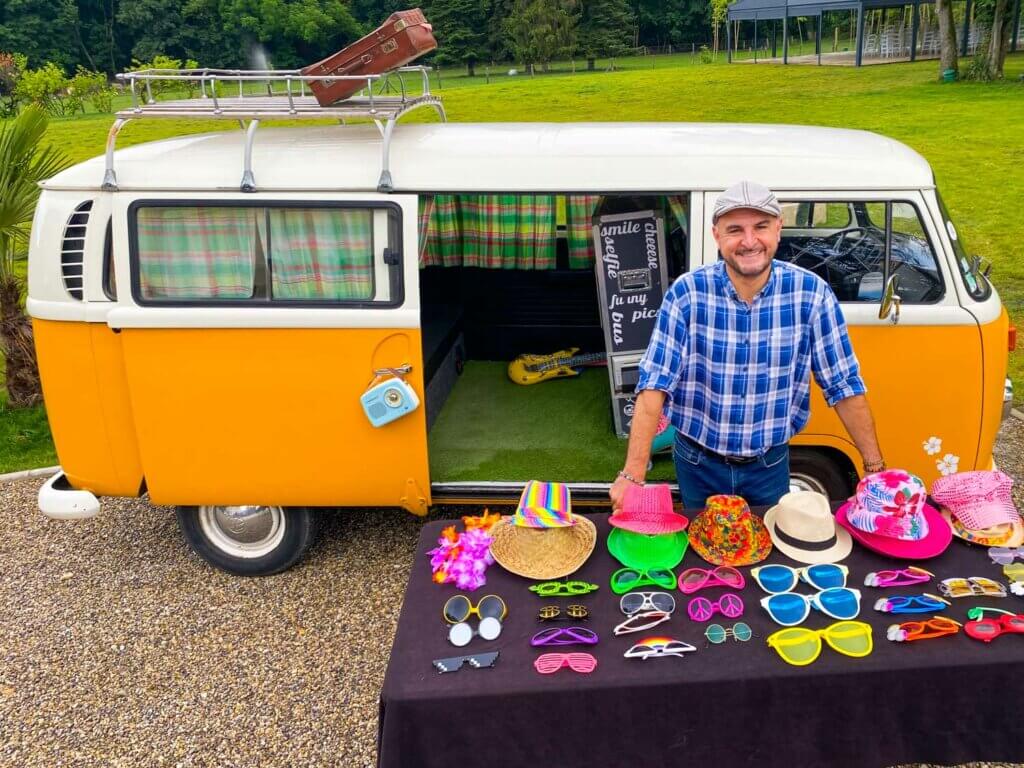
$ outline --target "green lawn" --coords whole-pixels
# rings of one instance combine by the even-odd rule
[[[616,60],[616,71],[605,71],[608,62],[600,62],[596,73],[585,73],[585,62],[577,62],[577,73],[561,72],[510,77],[492,70],[489,84],[481,67],[476,78],[467,78],[462,70],[442,74],[441,89],[450,121],[720,121],[793,123],[867,129],[901,140],[922,154],[931,163],[943,195],[971,252],[988,257],[994,265],[992,278],[1016,323],[1024,326],[1024,260],[1020,251],[1024,236],[1024,219],[1020,214],[1024,176],[1024,52],[1008,57],[1005,82],[994,84],[959,83],[943,85],[936,82],[938,64],[934,61],[855,68],[802,66],[701,64],[688,53],[675,56],[653,56]],[[52,121],[50,139],[78,161],[102,153],[111,115],[90,115]],[[128,124],[118,139],[121,147],[178,133],[238,129],[231,122],[153,121]],[[1011,356],[1011,374],[1018,382],[1018,403],[1024,402],[1024,361],[1017,355]],[[10,466],[28,466],[48,462],[23,452]],[[11,418],[9,411],[0,421],[4,428]]]
[[[58,463],[44,409],[42,406],[25,409],[8,409],[5,393],[0,392],[0,474],[25,469],[54,465]]]

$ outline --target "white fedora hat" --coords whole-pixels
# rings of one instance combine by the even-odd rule
[[[764,523],[775,546],[784,554],[796,561],[808,564],[837,562],[847,557],[852,550],[852,539],[848,531],[837,525],[827,498],[821,494],[809,491],[793,491],[782,496],[777,504],[769,509],[764,516]]]

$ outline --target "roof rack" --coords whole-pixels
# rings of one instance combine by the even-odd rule
[[[108,134],[103,190],[118,190],[113,158],[117,135],[128,121],[143,118],[196,118],[237,120],[246,131],[241,192],[255,192],[256,186],[252,165],[252,147],[257,129],[262,119],[297,120],[336,118],[342,123],[351,118],[369,118],[377,125],[382,137],[382,158],[378,192],[393,191],[389,162],[390,144],[395,125],[402,116],[422,107],[433,108],[445,122],[446,114],[440,98],[431,94],[427,67],[411,66],[371,75],[304,75],[298,70],[150,69],[118,74],[117,79],[129,85],[133,107],[118,112]],[[358,95],[326,107],[319,105],[305,85],[311,81],[343,81],[362,81],[366,85]],[[154,97],[154,89],[179,88],[185,84],[198,89],[200,95],[194,98],[158,101]],[[421,82],[418,93],[413,93],[407,85],[405,75],[418,72]],[[233,92],[236,85],[238,95],[225,96],[226,85]]]

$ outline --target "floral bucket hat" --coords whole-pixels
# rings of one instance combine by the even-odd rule
[[[752,513],[747,503],[742,497],[730,495],[715,495],[707,498],[704,511],[695,517],[689,528],[690,544],[699,556],[710,564],[717,565],[743,566],[757,563],[765,559],[772,550],[771,538],[761,518]]]
[[[893,469],[867,475],[859,481],[854,497],[837,510],[836,519],[859,543],[881,554],[910,559],[927,559],[941,554],[951,542],[952,533],[938,511],[926,503],[927,491],[921,479],[901,469]]]

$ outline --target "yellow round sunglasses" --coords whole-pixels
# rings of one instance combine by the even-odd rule
[[[789,664],[797,666],[808,665],[815,661],[820,654],[822,646],[822,637],[837,652],[850,657],[865,657],[873,651],[872,629],[871,625],[858,621],[839,621],[821,630],[814,630],[802,627],[791,627],[775,632],[767,638],[768,645],[776,650],[780,657]]]

